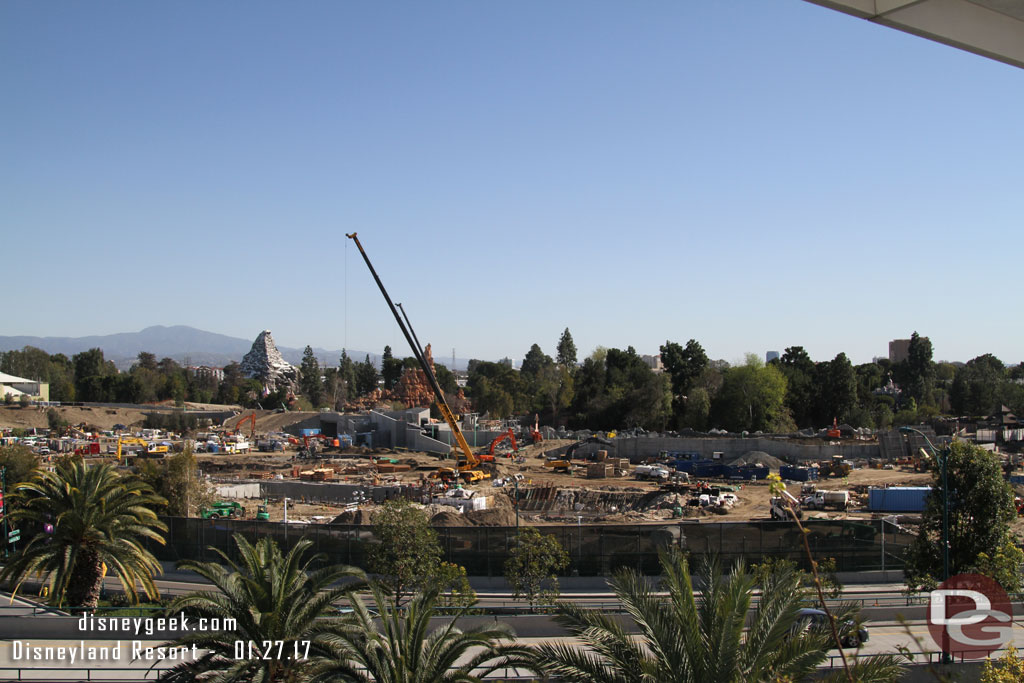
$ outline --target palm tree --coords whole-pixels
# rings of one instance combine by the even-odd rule
[[[466,605],[442,625],[431,631],[430,624],[439,595],[439,587],[430,587],[397,609],[385,588],[375,582],[370,585],[374,602],[380,611],[378,627],[375,613],[368,608],[360,596],[352,595],[352,617],[318,638],[318,645],[328,654],[317,658],[310,683],[367,683],[371,681],[393,683],[474,683],[488,673],[505,668],[528,668],[528,649],[500,642],[514,636],[509,627],[496,624],[492,627],[476,627],[463,631],[456,627],[456,622],[470,608]]]
[[[241,559],[237,564],[219,549],[211,548],[220,555],[227,568],[217,563],[186,561],[179,564],[180,568],[193,571],[210,581],[217,590],[199,591],[174,599],[168,611],[224,625],[221,631],[193,632],[177,640],[174,645],[193,646],[206,651],[197,660],[180,664],[161,675],[160,680],[181,683],[198,681],[279,683],[305,681],[310,664],[309,656],[319,651],[312,648],[317,635],[328,623],[320,618],[332,613],[332,604],[363,584],[364,572],[353,567],[334,565],[311,571],[311,565],[326,559],[325,553],[305,557],[313,542],[303,538],[285,556],[272,539],[264,538],[253,545],[237,533],[234,538]],[[337,582],[354,577],[358,579],[334,586]]]
[[[15,582],[14,592],[29,577],[42,577],[47,584],[50,603],[59,606],[67,605],[96,608],[105,568],[119,578],[126,593],[137,601],[139,583],[150,598],[160,595],[152,577],[161,572],[160,564],[142,544],[145,538],[163,545],[166,527],[151,509],[165,501],[137,477],[120,475],[112,464],[87,465],[79,458],[65,458],[50,472],[37,471],[30,480],[16,485],[12,517],[17,522],[28,522],[45,531],[33,536],[26,546],[12,556],[0,575],[0,580]]]
[[[703,564],[704,588],[696,596],[687,561],[676,551],[661,556],[667,598],[655,594],[638,574],[629,570],[618,572],[611,583],[614,593],[640,629],[640,638],[629,637],[621,625],[607,616],[570,603],[560,603],[557,621],[588,646],[587,651],[566,645],[542,644],[533,649],[533,667],[560,680],[593,683],[611,682],[722,683],[775,680],[800,680],[810,675],[825,659],[831,636],[821,629],[802,631],[798,627],[802,593],[795,572],[784,567],[767,578],[752,618],[748,619],[755,587],[753,577],[740,565],[726,578],[715,561],[709,560]],[[857,681],[892,681],[900,671],[895,657],[882,656],[860,663],[853,672]],[[839,619],[850,618],[847,611]]]

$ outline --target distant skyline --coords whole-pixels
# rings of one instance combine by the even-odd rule
[[[1020,280],[1013,259],[1021,240],[1024,71],[803,2],[508,3],[194,2],[151,4],[102,0],[80,4],[0,3],[0,87],[5,94],[0,130],[0,218],[5,286],[1,335],[80,337],[180,324],[248,340],[268,328],[281,346],[409,351],[347,232],[356,231],[394,301],[403,302],[421,341],[432,344],[436,358],[514,359],[518,364],[534,342],[552,357],[563,329],[570,329],[582,360],[600,345],[654,355],[665,341],[699,340],[710,357],[730,362],[799,344],[818,362],[844,351],[856,364],[887,355],[889,340],[928,335],[937,360],[965,361],[988,352],[1013,365],[1024,360],[1024,318],[1012,309]]]

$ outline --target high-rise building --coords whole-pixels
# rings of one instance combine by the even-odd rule
[[[766,363],[770,363],[773,360],[780,359],[780,353],[777,351],[767,351],[765,356],[766,360]]]
[[[910,339],[897,339],[889,342],[889,360],[893,363],[897,363],[905,361],[908,357],[909,353]],[[920,341],[928,341],[928,337],[920,337]]]

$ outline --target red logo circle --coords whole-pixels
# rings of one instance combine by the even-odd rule
[[[1012,634],[1013,607],[1006,592],[993,578],[977,574],[959,574],[940,584],[937,590],[931,591],[927,614],[927,618],[930,634],[942,651],[956,658],[965,659],[981,659],[1004,646]]]

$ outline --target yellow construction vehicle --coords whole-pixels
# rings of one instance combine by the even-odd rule
[[[480,459],[473,453],[445,399],[444,394],[431,367],[427,361],[406,316],[404,323],[357,237],[357,233],[345,234],[348,238],[353,239],[413,352],[435,395],[435,402],[439,411],[451,430],[458,447],[456,454],[456,469],[464,480],[468,478],[477,481],[490,478],[491,473],[478,469],[481,463]],[[459,457],[459,449],[464,457]]]
[[[124,436],[118,435],[116,457],[120,461],[122,457],[122,445],[125,444],[139,445],[143,447],[143,451],[149,447],[149,443],[142,439],[129,436]]]
[[[122,454],[122,445],[125,444],[139,445],[143,447],[143,454],[150,456],[166,457],[170,450],[169,446],[165,444],[149,442],[140,438],[128,436],[118,436],[116,456],[118,460],[121,460]]]

